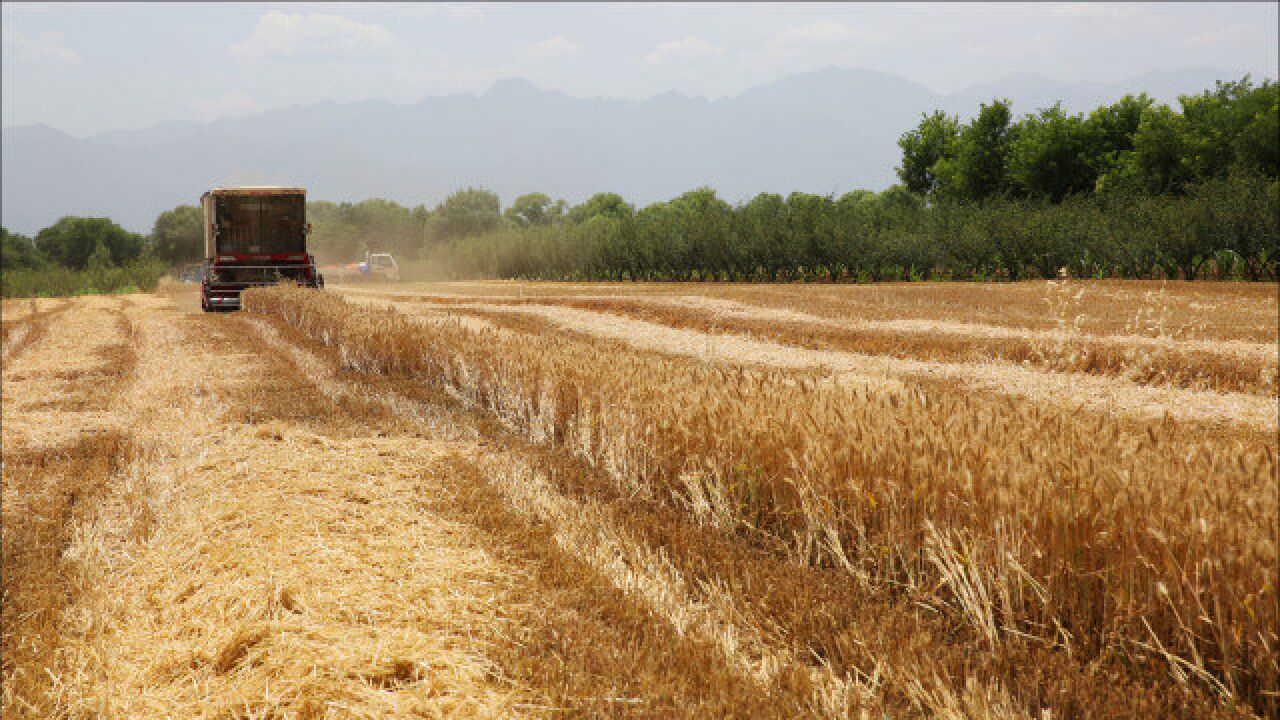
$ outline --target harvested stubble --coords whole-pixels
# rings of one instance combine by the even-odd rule
[[[4,588],[0,627],[0,650],[3,656],[3,697],[0,702],[4,717],[62,717],[68,713],[65,689],[55,672],[60,658],[79,640],[64,613],[93,589],[94,570],[73,553],[84,525],[98,518],[115,482],[134,462],[139,450],[131,434],[109,422],[99,427],[100,420],[132,373],[136,360],[131,346],[135,330],[114,301],[95,305],[96,334],[78,336],[82,352],[25,368],[29,376],[16,383],[6,364],[4,456],[0,521],[3,527],[1,575]],[[49,332],[51,320],[70,306],[66,301],[36,306],[19,321],[27,329],[23,342],[27,347],[46,338],[65,343],[75,330],[62,325]],[[8,424],[26,410],[39,406],[44,423],[20,423],[16,430]],[[48,425],[48,433],[28,433],[33,424]],[[45,443],[48,435],[64,434],[61,443]],[[15,359],[12,346],[6,346],[6,363]],[[75,430],[76,439],[66,440],[66,431]]]
[[[51,317],[66,309],[68,302],[40,301],[32,299],[24,301],[9,300],[5,301],[0,320],[0,360],[8,361],[38,340],[43,334]]]
[[[517,716],[483,656],[459,649],[475,647],[471,631],[486,629],[484,606],[501,602],[496,590],[513,572],[493,567],[472,545],[451,541],[458,526],[422,515],[417,501],[435,491],[416,486],[432,459],[431,444],[387,435],[397,422],[356,402],[330,404],[286,361],[262,349],[242,318],[175,314],[166,303],[145,303],[129,311],[138,358],[129,391],[111,402],[119,417],[136,425],[138,444],[146,453],[121,481],[109,483],[102,499],[78,503],[95,520],[74,522],[74,540],[67,552],[86,576],[86,588],[62,615],[68,638],[58,655],[19,665],[17,671],[45,676],[59,705],[31,712],[31,717],[254,718]],[[144,536],[115,542],[131,509],[115,509],[129,480],[140,480],[159,516]],[[459,618],[471,619],[457,632],[440,631]],[[322,419],[314,425],[288,422],[299,417]],[[79,301],[73,320],[83,320],[84,301]],[[240,410],[252,399],[253,417]]]
[[[813,692],[803,684],[760,686],[718,655],[722,643],[741,644],[742,631],[719,622],[708,632],[690,631],[687,614],[707,615],[699,599],[682,605],[670,585],[646,573],[646,559],[655,557],[643,545],[626,545],[591,503],[578,504],[550,488],[542,473],[581,488],[583,482],[598,490],[613,485],[584,478],[583,465],[558,449],[534,446],[505,431],[490,417],[456,408],[441,388],[421,386],[401,376],[373,376],[339,370],[335,351],[267,319],[254,326],[274,349],[298,362],[326,396],[370,398],[399,417],[414,420],[415,431],[432,436],[466,439],[446,471],[431,474],[444,483],[415,501],[484,529],[504,557],[528,572],[529,583],[516,583],[516,595],[509,598],[522,616],[516,628],[505,628],[487,650],[511,679],[545,700],[529,708],[557,717],[763,718],[804,716]],[[673,514],[672,527],[687,537],[687,519]],[[530,465],[553,459],[553,466],[534,471]],[[656,606],[648,601],[656,594],[664,601]],[[671,621],[671,609],[686,621]],[[694,564],[705,567],[705,556]]]
[[[1277,648],[1275,446],[1267,434],[1228,436],[1173,422],[1123,422],[960,392],[944,383],[915,383],[902,390],[858,390],[805,374],[736,369],[630,351],[609,343],[480,331],[443,323],[424,328],[395,312],[358,306],[327,295],[272,288],[245,294],[248,310],[271,315],[336,349],[347,367],[365,373],[402,375],[452,392],[535,441],[564,447],[610,474],[619,487],[651,502],[683,507],[701,524],[763,543],[794,562],[844,569],[863,590],[890,603],[925,606],[961,624],[979,653],[997,655],[1018,642],[1055,647],[1081,665],[1103,664],[1141,686],[1166,689],[1171,709],[1184,697],[1214,695],[1225,711],[1277,712],[1280,666]]]
[[[31,451],[6,452],[4,467],[3,538],[3,559],[0,565],[4,578],[3,631],[0,635],[4,683],[2,706],[6,717],[51,717],[62,711],[57,690],[45,668],[52,665],[67,630],[61,614],[79,595],[86,580],[76,562],[63,556],[73,539],[77,525],[96,514],[95,504],[105,493],[108,480],[127,466],[134,449],[129,437],[116,431],[87,435],[71,445]]]

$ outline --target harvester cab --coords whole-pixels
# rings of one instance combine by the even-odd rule
[[[288,282],[306,287],[323,288],[323,277],[317,273],[313,256],[307,252],[306,239],[309,227],[305,219],[305,190],[301,188],[265,187],[216,188],[202,195],[206,256],[206,269],[202,285],[202,308],[206,311],[239,310],[241,292],[250,287]]]

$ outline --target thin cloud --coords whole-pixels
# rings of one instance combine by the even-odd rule
[[[581,50],[581,45],[573,42],[563,35],[557,35],[530,45],[530,51],[537,56],[547,58],[573,56]]]
[[[1242,23],[1235,23],[1216,29],[1190,35],[1183,39],[1183,44],[1194,47],[1210,47],[1249,41],[1258,37],[1260,33],[1256,26]]]
[[[840,44],[856,41],[867,41],[877,39],[875,35],[840,22],[828,20],[789,28],[776,35],[769,41],[772,46],[779,48]]]
[[[246,115],[264,109],[247,94],[240,90],[233,90],[218,96],[195,101],[190,104],[191,108],[198,116],[200,120],[207,121],[222,118]]]
[[[1015,59],[1044,56],[1062,45],[1058,36],[1037,33],[1011,41],[1001,43],[993,42],[968,43],[961,46],[961,51],[971,56],[1009,62]]]
[[[682,39],[660,43],[655,49],[644,56],[644,62],[653,65],[660,65],[675,61],[689,61],[719,55],[725,52],[723,48],[699,37],[691,35]]]
[[[234,57],[250,61],[320,55],[347,57],[366,57],[376,55],[390,48],[394,41],[390,31],[378,24],[355,21],[340,15],[328,14],[289,14],[273,11],[261,17],[248,38],[242,42],[232,44],[228,50]]]
[[[1062,17],[1084,19],[1118,20],[1129,19],[1138,14],[1139,8],[1135,6],[1115,3],[1082,2],[1049,5],[1050,14]]]
[[[11,58],[24,65],[49,68],[73,66],[82,64],[82,57],[65,42],[65,33],[54,31],[44,31],[33,35],[7,26],[3,34],[4,55],[6,59]]]
[[[466,20],[484,17],[486,13],[483,7],[475,3],[423,2],[412,3],[400,2],[362,2],[336,1],[324,3],[324,8],[331,12],[346,15],[378,15],[408,20],[424,20],[445,17]]]
[[[861,64],[867,55],[866,47],[880,41],[881,35],[848,24],[830,20],[823,20],[787,28],[775,34],[755,49],[743,52],[738,60],[740,66],[753,72],[775,73],[804,71],[830,65],[847,66]]]

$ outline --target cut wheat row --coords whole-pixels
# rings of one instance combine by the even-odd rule
[[[365,308],[328,296],[272,289],[246,294],[247,309],[272,315],[337,349],[348,367],[362,372],[400,374],[449,388],[536,441],[563,446],[611,473],[618,485],[655,502],[683,504],[699,523],[762,538],[797,562],[842,567],[868,590],[955,616],[989,649],[1027,637],[1059,648],[1084,662],[1108,662],[1153,682],[1186,686],[1265,713],[1275,711],[1278,670],[1274,568],[1276,561],[1275,447],[1263,432],[1226,435],[1179,422],[1123,422],[960,392],[944,383],[909,383],[900,391],[871,391],[824,382],[816,375],[729,368],[629,351],[613,344],[558,336],[520,337],[442,324],[426,329],[397,313]]]

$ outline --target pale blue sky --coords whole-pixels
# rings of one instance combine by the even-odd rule
[[[1119,81],[1145,72],[1207,66],[1266,79],[1277,77],[1277,3],[1064,4],[986,5],[937,4],[687,5],[564,4],[432,5],[286,4],[46,4],[3,3],[3,125],[42,123],[79,135],[179,121],[205,121],[291,105],[376,98],[405,103],[430,95],[483,91],[497,79],[516,76],[578,96],[646,97],[669,90],[717,98],[794,73],[832,65],[892,72],[943,93],[1011,74],[1033,73],[1064,81]]]

